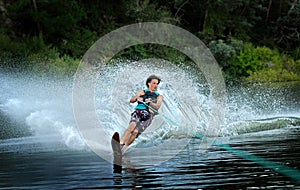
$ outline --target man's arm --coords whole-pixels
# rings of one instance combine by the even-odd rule
[[[160,94],[157,98],[157,102],[156,103],[152,102],[150,102],[149,106],[150,106],[155,109],[158,110],[159,109],[161,105],[163,100],[163,96],[161,95]]]
[[[137,101],[138,100],[143,101],[143,98],[139,96],[142,96],[144,92],[143,90],[142,90],[138,92],[130,99],[130,103],[133,103]]]

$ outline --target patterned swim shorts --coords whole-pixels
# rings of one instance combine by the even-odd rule
[[[153,118],[153,114],[146,110],[136,110],[131,114],[131,118],[130,122],[135,122],[136,124],[135,130],[136,128],[138,131],[138,133],[137,138],[151,123]]]

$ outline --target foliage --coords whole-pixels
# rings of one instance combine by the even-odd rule
[[[294,81],[300,80],[300,76],[292,72],[288,72],[288,71],[284,69],[280,71],[273,69],[269,69],[265,70],[257,71],[253,73],[248,77],[246,79],[247,82],[252,82],[250,83],[259,82],[277,82]]]
[[[19,42],[13,42],[8,36],[4,35],[0,35],[0,66],[2,69],[17,70],[25,71],[30,72],[34,72],[40,75],[50,75],[54,76],[63,75],[70,75],[74,74],[76,70],[79,63],[79,60],[66,55],[60,56],[58,51],[56,49],[46,45],[43,41],[43,39],[40,35],[39,37],[25,38]]]
[[[225,43],[224,40],[220,40],[214,41],[216,40],[211,41],[208,46],[210,50],[213,54],[215,58],[218,62],[221,67],[226,70],[228,67],[228,63],[232,56],[240,52],[240,51],[243,47],[243,42],[235,39],[231,39]]]
[[[300,2],[296,1],[296,3],[292,4],[292,6],[287,12],[284,16],[278,18],[276,22],[271,26],[273,26],[272,28],[274,32],[274,39],[277,44],[282,48],[289,51],[295,49],[298,45],[299,47],[300,39]]]
[[[264,45],[278,49],[291,53],[299,45],[299,34],[300,2],[287,0],[275,1],[271,0],[220,0],[216,1],[206,0],[178,0],[170,1],[164,0],[160,1],[140,0],[92,1],[72,0],[49,0],[45,1],[27,0],[1,0],[0,7],[3,13],[0,17],[0,31],[6,32],[13,38],[19,38],[24,36],[37,36],[42,34],[46,44],[51,45],[56,48],[62,54],[66,53],[72,56],[81,57],[94,39],[122,26],[133,23],[150,21],[176,24],[198,35],[208,45],[212,40],[216,41],[220,39],[226,42],[231,38],[237,39],[257,45]],[[78,36],[83,36],[82,40]]]
[[[25,44],[19,43],[13,41],[6,35],[1,35],[0,33],[0,51],[2,55],[0,56],[4,56],[4,53],[8,53],[17,52],[17,53],[22,55],[26,55],[27,49],[25,48],[26,46]]]
[[[292,55],[296,61],[297,60],[300,59],[300,46],[296,47],[298,48],[295,48]]]
[[[83,53],[87,51],[90,46],[98,39],[97,34],[94,32],[88,31],[90,30],[83,29],[82,31],[78,31],[80,30],[75,31],[71,34],[66,34],[66,38],[62,43],[61,48],[61,52],[62,54],[66,54],[75,57],[79,57],[83,56]]]
[[[0,49],[2,53],[6,52],[7,53],[14,54],[14,55],[27,57],[28,56],[34,52],[39,54],[43,54],[48,57],[52,55],[53,55],[51,51],[52,50],[51,46],[45,44],[44,39],[42,35],[30,37],[25,37],[23,38],[19,41],[14,41],[6,35],[0,34]],[[55,55],[56,56],[59,54]]]
[[[250,75],[251,73],[270,67],[270,68],[275,67],[280,67],[280,65],[281,59],[279,53],[275,50],[271,50],[270,48],[263,46],[265,47],[255,47],[251,44],[247,43],[249,44],[245,44],[244,49],[239,53],[241,54],[235,54],[229,62],[229,68],[227,71],[228,74],[235,77],[246,77]]]
[[[247,81],[258,82],[270,82],[287,81],[300,80],[300,61],[295,61],[291,58],[284,54],[280,54],[276,49],[274,50],[264,46],[262,47],[255,47],[251,44],[246,44],[240,54],[235,54],[229,62],[229,67],[226,71],[227,75],[234,78],[241,78]]]
[[[259,13],[262,9],[263,6],[261,1],[232,0],[223,0],[217,1],[205,0],[202,12],[201,23],[200,21],[201,27],[199,33],[200,38],[204,40],[207,44],[207,40],[225,39],[232,38],[232,37],[240,40],[247,41],[251,40],[251,36],[255,29],[255,23],[259,22],[263,18]]]
[[[295,61],[296,60],[290,59],[284,62],[284,69],[286,69],[286,70],[294,73],[299,75],[300,77],[300,59]]]
[[[81,31],[79,25],[83,18],[86,18],[85,12],[79,2],[75,0],[65,1],[58,0],[38,1],[36,9],[32,4],[30,0],[22,0],[9,4],[9,16],[16,24],[12,26],[16,36],[31,35],[36,36],[42,34],[44,40],[47,44],[51,44],[57,48],[62,53],[69,53],[69,55],[77,57],[81,56],[86,49],[91,45],[90,40],[86,38],[89,36],[94,40],[95,36],[92,32],[85,30]],[[84,37],[80,41],[80,36]],[[77,45],[71,48],[75,44]]]
[[[189,60],[186,55],[185,55],[179,51],[173,48],[161,45],[153,44],[139,44],[141,45],[136,45],[121,51],[113,58],[117,59],[121,59],[123,58],[136,60],[140,59],[157,58],[164,59],[172,62],[177,64],[185,62]]]
[[[78,64],[77,59],[82,57],[88,48],[100,37],[122,26],[134,23],[151,21],[174,24],[186,29],[196,35],[207,44],[228,77],[239,79],[257,77],[278,80],[295,80],[299,74],[299,68],[300,50],[299,44],[300,40],[300,0],[282,0],[278,1],[270,0],[219,0],[215,1],[209,0],[175,0],[171,1],[163,0],[159,1],[141,0],[90,1],[76,0],[49,0],[45,1],[29,0],[0,0],[0,56],[2,66],[8,62],[3,60],[17,57],[23,59],[18,64],[30,65],[34,69],[33,62],[45,70],[53,70],[61,72],[73,72],[74,66]],[[149,58],[161,58],[180,63],[190,61],[186,56],[174,49],[154,44],[143,44],[127,48],[119,53],[115,58],[128,58],[132,59]]]
[[[147,21],[158,22],[171,23],[175,24],[177,22],[176,17],[174,17],[167,7],[163,6],[160,6],[155,2],[150,3],[150,0],[142,0],[138,1],[134,0],[127,0],[129,1],[124,1],[124,6],[126,11],[125,14],[128,18],[137,22],[143,22]]]

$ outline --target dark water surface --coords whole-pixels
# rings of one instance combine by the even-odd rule
[[[130,155],[125,156],[123,169],[121,174],[114,174],[112,168],[112,164],[103,160],[91,151],[81,151],[69,150],[62,145],[56,144],[57,150],[51,150],[44,147],[41,139],[24,139],[13,139],[0,141],[0,153],[1,166],[0,173],[0,181],[1,189],[136,189],[142,188],[161,189],[268,189],[293,189],[300,188],[299,181],[287,176],[281,174],[269,168],[265,168],[254,162],[241,158],[230,152],[223,150],[217,146],[213,146],[204,151],[199,151],[199,147],[200,139],[195,139],[191,140],[188,146],[175,157],[163,163],[156,166],[136,166],[130,165]],[[226,138],[227,144],[237,149],[246,151],[252,154],[283,165],[296,169],[300,171],[300,128],[299,126],[242,135],[230,138]]]

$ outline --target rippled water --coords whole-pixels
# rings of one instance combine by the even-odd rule
[[[252,161],[241,158],[230,152],[223,150],[217,146],[213,146],[204,152],[199,150],[200,139],[195,139],[191,140],[187,147],[183,150],[175,157],[159,165],[150,167],[134,165],[130,164],[131,155],[125,156],[122,173],[114,174],[110,163],[100,158],[94,153],[90,151],[81,151],[71,150],[58,143],[55,149],[43,148],[44,143],[42,139],[36,139],[24,138],[18,139],[2,140],[0,148],[1,169],[0,178],[1,189],[130,189],[134,188],[169,189],[207,189],[211,188],[216,189],[259,189],[263,188],[276,189],[293,189],[300,188],[299,181],[283,175],[272,169],[265,168]],[[247,134],[226,139],[227,143],[236,149],[243,150],[271,161],[299,170],[300,144],[299,138],[300,132],[300,127],[291,127],[269,131]]]
[[[111,161],[111,152],[110,145],[104,146],[110,139],[96,138],[94,143],[106,157],[100,157],[85,144],[75,124],[72,112],[72,80],[68,79],[40,78],[32,75],[0,72],[0,125],[1,129],[0,140],[0,189],[137,189],[142,188],[159,189],[299,189],[300,169],[299,165],[300,153],[300,83],[295,83],[245,86],[241,87],[228,87],[228,100],[225,118],[225,123],[216,139],[212,137],[203,138],[210,117],[209,106],[209,90],[202,78],[194,77],[187,68],[164,67],[164,69],[155,70],[164,80],[160,87],[161,93],[166,94],[164,105],[160,112],[179,125],[174,125],[161,116],[156,116],[155,121],[149,130],[144,133],[124,156],[121,173],[114,173]],[[96,90],[97,113],[100,119],[100,127],[104,127],[108,136],[115,131],[124,132],[129,115],[134,106],[127,103],[133,92],[143,87],[149,63],[140,65],[134,76],[130,76],[136,66],[132,63],[112,66],[99,76],[99,83]],[[169,144],[163,151],[164,160],[160,153],[152,151],[151,146],[157,146],[165,143]],[[187,133],[186,129],[192,129],[192,133]],[[190,120],[198,120],[191,124]],[[186,90],[180,90],[184,85]]]

